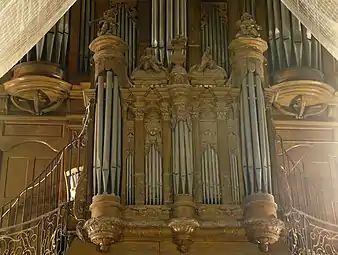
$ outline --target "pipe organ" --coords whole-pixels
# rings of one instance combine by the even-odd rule
[[[156,49],[156,55],[160,61],[166,64],[168,67],[170,63],[171,45],[169,44],[171,40],[178,36],[187,37],[187,0],[151,0],[151,46]]]
[[[49,62],[60,65],[61,68],[65,69],[67,65],[67,60],[69,44],[69,12],[67,12],[49,31],[45,36],[41,38],[39,42],[23,57],[20,62],[41,61]]]
[[[122,116],[121,111],[120,86],[116,75],[112,71],[108,71],[105,73],[99,74],[97,82],[97,99],[96,116],[94,136],[95,140],[94,145],[93,166],[95,170],[93,173],[94,194],[114,194],[120,197],[121,169],[121,153],[122,149],[121,145],[122,123],[121,118]]]
[[[72,31],[79,30],[70,42],[78,41],[70,50],[77,53],[75,70],[81,75],[91,72],[93,76],[91,87],[87,91],[95,100],[92,113],[93,140],[88,142],[89,151],[86,163],[81,171],[71,170],[67,173],[72,202],[75,207],[85,201],[79,197],[85,188],[77,187],[90,180],[92,189],[90,210],[92,218],[78,220],[79,226],[87,234],[78,236],[97,245],[101,251],[107,251],[111,244],[126,240],[148,241],[155,236],[157,244],[169,237],[181,254],[186,254],[193,242],[215,237],[219,243],[229,240],[249,241],[258,245],[261,251],[267,252],[272,244],[277,242],[285,224],[276,216],[283,192],[275,201],[274,192],[282,189],[277,181],[281,163],[275,157],[273,124],[283,126],[279,131],[293,143],[298,143],[297,137],[283,131],[284,125],[299,132],[299,126],[305,125],[306,131],[317,120],[327,119],[327,109],[336,104],[334,88],[324,82],[324,66],[322,58],[322,47],[307,28],[278,0],[257,1],[252,0],[217,2],[191,0],[105,1],[111,5],[101,18],[97,18],[98,1],[81,0],[77,2],[81,21]],[[8,93],[20,103],[26,95],[26,111],[39,116],[54,111],[67,98],[71,85],[62,83],[63,72],[61,78],[45,77],[45,82],[37,84],[40,78],[29,82],[34,94],[27,94],[24,86],[17,92],[8,81],[6,88]],[[69,19],[68,12],[22,61],[48,61],[67,66]],[[297,197],[306,177],[297,175],[297,182],[291,175],[287,178],[293,184],[292,198]],[[266,13],[265,31],[269,42],[263,40],[254,17],[262,20],[261,13]],[[328,131],[320,121],[312,138],[325,131],[333,137],[338,132]],[[294,206],[310,211],[305,199],[300,199]],[[14,72],[14,81],[23,85],[20,68]],[[318,189],[313,184],[306,195],[317,198]],[[324,220],[331,219],[317,212],[311,214]],[[24,79],[30,80],[30,65],[28,65]],[[25,109],[18,102],[15,108]],[[69,103],[62,110],[68,113]],[[330,200],[328,196],[318,205]],[[54,83],[45,87],[51,79]],[[36,69],[43,71],[39,64]],[[311,121],[303,120],[312,116]],[[43,91],[51,100],[43,96]],[[318,143],[328,142],[319,139]]]
[[[268,32],[269,36],[269,65],[272,73],[286,68],[295,67],[308,67],[322,71],[322,46],[312,34],[310,30],[303,25],[299,21],[286,7],[281,1],[277,0],[270,1],[268,0],[267,3]]]
[[[201,32],[201,48],[204,53],[209,47],[211,50],[213,58],[217,64],[222,67],[229,73],[228,45],[227,34],[228,30],[227,13],[227,3],[202,3]]]

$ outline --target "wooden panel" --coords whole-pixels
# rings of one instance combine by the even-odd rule
[[[23,143],[18,145],[14,147],[10,150],[3,153],[1,165],[0,180],[0,204],[11,199],[16,196],[38,176],[46,167],[49,163],[55,156],[56,152],[51,149],[45,144],[37,142],[31,143]]]
[[[333,137],[334,133],[332,129],[311,129],[313,130],[305,129],[278,129],[277,132],[283,139],[285,141],[297,141],[301,140],[308,141],[332,141],[334,136]]]
[[[7,166],[4,170],[4,175],[6,176],[6,180],[4,190],[4,198],[14,196],[18,193],[17,187],[24,187],[27,182],[29,178],[28,173],[29,175],[29,158],[25,157],[20,157],[12,156],[14,157],[9,156],[6,158],[6,153],[4,158],[5,158],[8,159],[4,162]],[[9,173],[11,168],[12,172],[16,172],[18,174],[13,174]]]
[[[173,243],[169,241],[159,242],[131,242],[125,241],[122,243],[114,244],[106,255],[120,254],[127,255],[131,255],[135,254],[140,255],[178,255],[180,254]],[[263,254],[258,249],[256,245],[245,242],[195,242],[191,247],[189,254],[200,255],[210,254],[219,255],[229,254],[234,255],[240,255],[245,254],[256,255]],[[67,255],[74,255],[78,254],[87,255],[98,255],[103,254],[98,252],[93,244],[83,243],[76,238],[72,243]],[[287,245],[280,243],[271,246],[271,253],[277,255],[283,255],[287,254]]]
[[[16,124],[6,123],[4,128],[3,135],[6,136],[15,136],[36,137],[63,137],[63,129],[64,131],[63,125],[45,125],[41,124],[37,125],[31,124]]]

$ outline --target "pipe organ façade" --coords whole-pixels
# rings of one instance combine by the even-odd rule
[[[0,95],[0,124],[8,125],[55,124],[61,125],[60,137],[71,136],[57,155],[44,171],[33,169],[34,181],[12,199],[5,191],[0,222],[0,253],[10,254],[13,237],[6,230],[31,224],[37,219],[49,220],[55,216],[57,228],[52,230],[50,249],[58,250],[60,254],[134,253],[165,254],[213,253],[254,254],[261,252],[300,254],[319,254],[320,249],[332,249],[338,211],[334,185],[323,179],[321,188],[316,188],[319,175],[314,168],[329,161],[330,168],[319,167],[325,176],[335,176],[336,138],[336,61],[297,18],[278,0],[229,0],[225,1],[181,0],[98,1],[79,0],[64,16],[14,68]],[[13,135],[19,128],[5,125],[3,133],[8,135],[4,141],[22,139]],[[26,228],[38,237],[35,245],[43,251],[43,228],[37,235],[31,226]],[[42,138],[24,140],[28,143],[48,144],[49,140],[39,128]],[[4,159],[10,160],[9,149],[4,148]],[[306,158],[308,150],[315,150],[316,146],[322,147]],[[2,183],[7,177],[0,172],[0,192]],[[253,250],[248,242],[258,245],[258,249]],[[59,140],[54,136],[50,137],[51,144]],[[84,120],[80,121],[83,111],[83,101],[85,106]],[[12,121],[21,115],[19,124]],[[23,158],[20,152],[12,158]],[[329,233],[323,237],[322,228]],[[4,160],[2,166],[11,167]],[[319,245],[315,240],[325,240]],[[26,114],[35,116],[30,120]]]
[[[238,31],[235,38],[229,46],[232,62],[232,70],[229,80],[224,61],[229,51],[220,45],[224,39],[216,28],[225,31],[225,22],[220,17],[220,7],[210,8],[210,16],[205,18],[205,23],[201,33],[205,50],[200,62],[187,68],[187,3],[183,0],[153,1],[152,3],[151,47],[146,48],[136,68],[128,80],[129,55],[125,53],[128,45],[117,35],[130,23],[120,23],[119,5],[112,5],[99,22],[98,37],[88,46],[94,53],[96,92],[96,102],[93,159],[93,179],[94,197],[90,208],[92,217],[82,226],[91,241],[99,246],[102,251],[106,251],[111,243],[118,242],[126,229],[121,216],[121,204],[158,206],[172,204],[172,210],[168,225],[172,233],[172,239],[181,253],[186,253],[193,241],[192,237],[196,229],[202,227],[196,212],[199,205],[243,204],[244,211],[243,226],[250,241],[257,243],[262,251],[268,251],[270,245],[277,241],[285,223],[277,218],[277,205],[272,194],[272,179],[266,106],[265,81],[264,54],[268,44],[260,38],[259,27],[250,14],[245,13],[237,23]],[[98,225],[110,234],[105,237],[93,227]],[[136,42],[129,41],[132,51]],[[240,124],[235,122],[239,115]],[[127,41],[134,38],[127,36]]]

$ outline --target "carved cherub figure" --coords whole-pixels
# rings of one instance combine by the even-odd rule
[[[211,49],[209,46],[204,53],[201,60],[201,63],[198,68],[198,71],[201,72],[205,71],[206,69],[210,69],[210,70],[218,68],[216,63],[212,58],[211,53]]]
[[[112,35],[114,32],[115,28],[119,27],[118,26],[117,17],[120,6],[115,4],[116,5],[112,5],[110,9],[104,12],[103,17],[100,19],[99,19],[97,36],[108,35],[108,34]]]
[[[142,70],[146,71],[151,70],[157,73],[158,73],[162,71],[166,71],[166,70],[163,65],[156,57],[154,48],[149,47],[147,48],[146,48],[143,55],[140,60],[139,66],[137,68],[138,70]]]
[[[246,13],[244,13],[241,18],[241,20],[237,21],[236,26],[237,26],[239,30],[237,34],[236,33],[236,38],[243,37],[252,37],[256,38],[261,36],[260,35],[259,31],[263,30],[261,28],[252,17],[250,14]]]

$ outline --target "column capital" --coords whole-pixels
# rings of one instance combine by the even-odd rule
[[[261,29],[252,18],[249,14],[244,14],[241,19],[237,22],[238,32],[235,39],[231,42],[229,46],[229,50],[231,55],[231,62],[233,67],[234,73],[233,77],[235,85],[239,86],[247,72],[256,72],[260,76],[262,81],[264,80],[264,66],[265,58],[263,54],[268,48],[267,42],[260,38],[259,32]]]
[[[91,44],[90,43],[89,48],[94,54],[93,58],[95,65],[95,79],[104,71],[110,70],[114,72],[120,79],[121,85],[127,84],[126,64],[124,56],[124,52],[126,52],[129,46],[120,38],[114,35],[106,34],[107,35],[102,35],[93,40]]]

